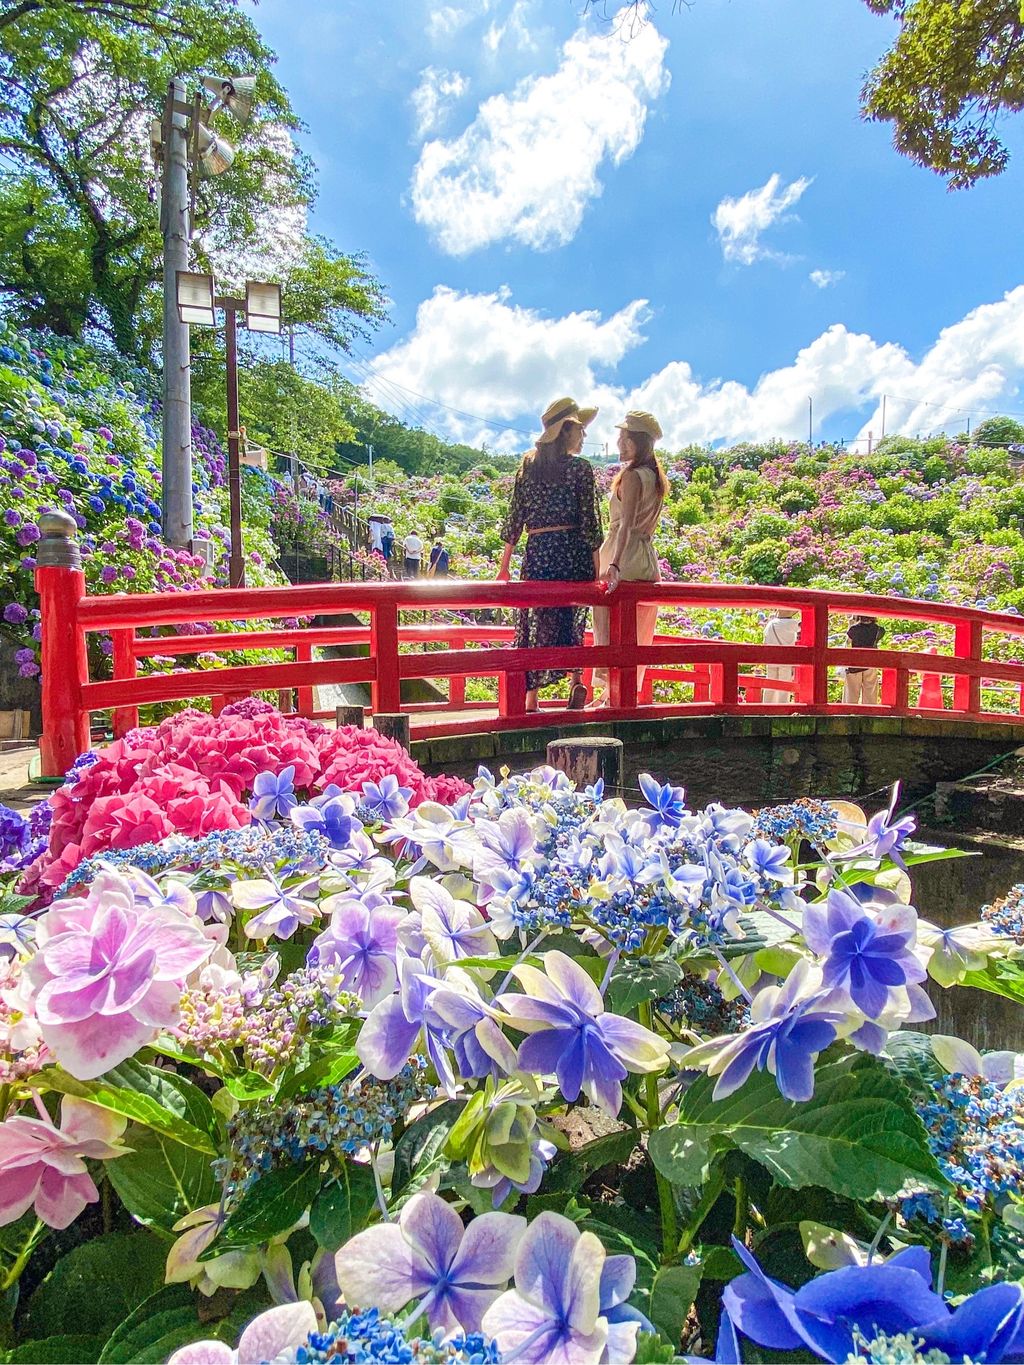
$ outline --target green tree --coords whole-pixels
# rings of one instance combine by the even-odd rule
[[[278,453],[293,452],[310,465],[326,468],[332,464],[337,444],[351,439],[354,430],[347,416],[347,403],[344,394],[304,376],[286,361],[257,363],[239,372],[240,412],[250,441]]]
[[[1008,417],[992,417],[979,425],[974,432],[974,442],[983,445],[1007,445],[1024,443],[1024,424]]]
[[[383,315],[383,295],[358,257],[347,257],[304,232],[305,211],[314,195],[313,167],[289,136],[299,125],[286,93],[270,71],[275,56],[233,0],[0,0],[0,274],[9,309],[16,319],[77,337],[89,325],[108,335],[122,353],[142,361],[152,360],[160,327],[160,241],[149,139],[149,121],[160,112],[168,80],[178,74],[195,86],[204,73],[247,72],[257,75],[254,117],[243,131],[225,119],[222,130],[238,148],[228,173],[198,185],[193,223],[198,264],[214,258],[227,278],[244,277],[246,259],[267,262],[266,273],[290,286],[289,308],[294,319],[335,343],[347,340],[346,317],[372,324]]]
[[[894,16],[901,25],[896,40],[868,76],[861,95],[864,117],[891,123],[896,150],[946,178],[950,188],[965,188],[1005,170],[1010,153],[996,131],[1001,117],[1024,108],[1024,11],[1019,0],[864,0],[875,13]]]

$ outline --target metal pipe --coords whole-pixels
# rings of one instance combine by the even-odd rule
[[[170,546],[190,548],[193,536],[190,367],[189,328],[180,321],[177,304],[177,270],[188,270],[191,228],[189,217],[188,117],[178,106],[185,104],[185,85],[177,77],[168,83],[163,122],[163,168],[161,192],[161,227],[163,238],[163,370],[161,491],[163,538]]]

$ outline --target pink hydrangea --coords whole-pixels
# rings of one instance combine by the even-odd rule
[[[194,839],[215,830],[239,828],[252,822],[247,800],[258,774],[294,768],[294,789],[316,796],[332,783],[354,793],[390,774],[411,791],[412,806],[429,799],[451,804],[470,789],[460,778],[426,776],[402,746],[370,729],[332,729],[308,719],[283,715],[268,705],[249,698],[213,716],[190,709],[167,718],[156,727],[134,730],[100,751],[97,761],[82,769],[75,784],[59,789],[52,798],[53,816],[48,850],[26,875],[22,889],[45,902],[84,858],[160,840],[176,833]]]
[[[77,1098],[64,1097],[60,1128],[54,1125],[41,1101],[36,1097],[39,1118],[17,1113],[0,1124],[0,1226],[13,1222],[34,1205],[37,1218],[55,1229],[69,1226],[88,1204],[98,1199],[98,1192],[84,1159],[103,1160],[122,1156],[128,1149],[117,1144],[127,1125],[127,1119]]]
[[[205,936],[199,918],[168,905],[152,906],[137,903],[131,882],[108,868],[95,878],[86,897],[57,901],[38,921],[36,954],[25,964],[16,1001],[8,1001],[35,1017],[43,1041],[64,1068],[79,1079],[92,1079],[117,1065],[176,1022],[185,979],[209,957],[215,945]]]

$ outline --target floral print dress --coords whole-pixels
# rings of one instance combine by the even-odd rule
[[[500,532],[506,543],[516,545],[525,529],[529,533],[520,576],[523,581],[592,581],[596,578],[593,557],[602,540],[600,509],[592,468],[586,460],[575,456],[565,458],[564,478],[557,483],[529,477],[522,464],[517,472],[508,511]],[[580,647],[583,643],[588,607],[520,608],[514,644],[516,648]],[[565,670],[529,670],[525,676],[528,691],[555,683],[567,675]],[[574,528],[545,532],[540,529],[548,526]]]

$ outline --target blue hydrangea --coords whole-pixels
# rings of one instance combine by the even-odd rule
[[[980,1213],[989,1200],[997,1206],[1019,1191],[1024,1175],[1024,1101],[1019,1090],[1003,1090],[979,1077],[950,1074],[931,1084],[935,1097],[918,1110],[928,1132],[930,1146],[944,1174],[956,1188],[958,1198],[968,1211]]]
[[[457,1336],[445,1342],[439,1332],[431,1338],[407,1337],[407,1328],[382,1315],[376,1308],[363,1312],[348,1310],[324,1332],[310,1333],[306,1344],[297,1347],[293,1358],[296,1365],[403,1365],[501,1365],[502,1358],[495,1342],[479,1333]]]

